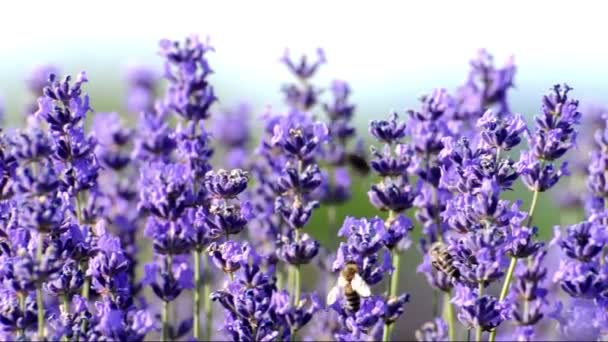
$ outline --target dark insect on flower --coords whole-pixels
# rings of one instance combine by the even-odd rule
[[[371,170],[371,168],[367,159],[365,156],[355,153],[347,153],[346,156],[347,161],[352,167],[357,172],[362,175],[368,175]]]
[[[438,271],[444,273],[450,277],[457,280],[460,276],[460,272],[458,268],[454,265],[454,259],[448,250],[447,246],[441,242],[437,241],[430,248],[428,252],[431,258],[431,263],[434,268]]]
[[[331,305],[336,302],[341,294],[344,296],[346,304],[346,309],[352,314],[353,314],[359,311],[361,302],[361,297],[367,297],[371,296],[371,290],[359,273],[357,264],[353,262],[347,262],[340,274],[338,278],[337,283],[330,291],[327,297],[327,304]]]

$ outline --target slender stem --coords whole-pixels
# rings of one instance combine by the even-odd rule
[[[25,303],[27,294],[19,292],[18,294],[19,302],[19,307],[22,315],[25,317],[26,308],[25,307]],[[19,329],[19,334],[25,341],[25,328],[21,328],[23,329]]]
[[[200,317],[201,299],[200,297],[202,285],[200,267],[201,255],[201,251],[197,249],[193,250],[194,268],[194,277],[195,287],[193,295],[194,304],[193,307],[193,333],[194,339],[198,341],[202,339],[201,335],[200,324]]]
[[[499,298],[499,301],[502,301],[506,298],[510,285],[517,262],[517,258],[512,255],[510,262],[503,284]],[[534,214],[536,209],[540,191],[536,190],[533,193],[532,203],[529,210],[529,214],[526,226],[530,227],[533,221]],[[490,332],[489,341],[491,342],[495,342],[496,332],[496,327]]]
[[[63,309],[66,314],[69,313],[69,301],[68,294],[63,294],[62,297],[62,303]]]
[[[296,265],[295,267],[294,265],[294,301],[293,305],[297,308],[299,306],[301,293],[301,278],[300,265]],[[296,341],[297,331],[298,330],[293,329],[291,333],[291,341]]]
[[[469,329],[467,329],[466,334],[466,341],[469,342],[470,340],[471,334],[471,330]],[[454,340],[449,339],[452,341]]]
[[[37,305],[38,311],[37,309],[38,327],[38,337],[41,341],[45,339],[45,319],[44,306],[42,289],[41,289],[40,285],[36,285],[36,299]]]
[[[276,281],[276,286],[278,290],[282,290],[284,286],[284,274],[277,266],[276,272],[276,276],[277,280]]]
[[[390,325],[385,323],[383,330],[383,334],[382,339],[383,342],[386,342],[390,340]]]
[[[399,277],[400,265],[400,254],[395,251],[392,256],[392,262],[394,269],[393,273],[391,276],[391,286],[390,290],[391,290],[389,297],[395,297],[397,296],[398,288]]]
[[[444,293],[444,303],[446,310],[446,320],[448,324],[448,332],[449,340],[451,341],[455,341],[455,318],[453,306],[451,302],[451,291],[449,291]]]
[[[78,224],[83,224],[82,211],[82,203],[80,193],[76,193],[75,199],[76,207],[76,215]],[[90,277],[85,276],[84,282],[81,291],[81,296],[87,301],[89,297],[90,283]],[[88,262],[84,261],[79,265],[81,269],[85,274],[88,267]],[[84,325],[84,320],[83,323]]]
[[[161,315],[162,325],[162,341],[164,342],[169,341],[169,322],[168,318],[169,314],[169,302],[167,301],[163,301],[162,311]]]
[[[530,227],[533,221],[533,217],[537,206],[537,202],[539,197],[540,192],[537,190],[536,189],[533,193],[532,203],[531,204],[528,217],[527,224],[525,224],[529,227]]]
[[[203,295],[205,299],[204,304],[204,308],[206,320],[205,326],[206,330],[205,335],[205,340],[210,341],[212,337],[212,309],[210,296],[211,292],[210,275],[208,269],[209,265],[208,264],[208,260],[206,256],[204,256],[202,261],[204,270],[204,276]]]
[[[81,199],[79,191],[75,196],[76,208],[76,214],[77,220],[79,224],[82,224],[83,221],[82,216],[82,204],[80,199],[80,197]]]
[[[476,328],[476,341],[479,342],[482,340],[482,334],[483,332],[482,327],[479,323]],[[482,282],[481,281],[478,285],[478,289],[479,291],[478,296],[481,297],[483,296],[484,288],[484,283]]]
[[[508,292],[510,282],[512,278],[517,262],[517,258],[513,257],[512,257],[509,265],[503,286],[500,293],[499,300],[501,301],[505,299]]]
[[[300,302],[301,290],[301,278],[300,265],[293,265],[293,291],[294,295],[293,298],[293,302],[294,308],[298,306]],[[299,240],[299,230],[295,228],[295,238],[296,244]],[[295,342],[296,336],[296,332],[295,328],[291,333],[291,340]]]
[[[81,296],[86,300],[88,300],[89,296],[90,284],[90,277],[86,276],[84,280],[83,286],[81,292]],[[88,267],[88,263],[86,262],[82,262],[81,265],[81,270],[85,273]]]
[[[36,294],[37,308],[38,330],[38,337],[41,341],[45,339],[45,318],[43,298],[42,287],[42,283],[36,282]],[[37,236],[38,240],[38,245],[36,257],[37,259],[37,264],[42,262],[44,243],[44,234],[39,231]]]
[[[300,302],[301,290],[301,278],[300,265],[296,265],[295,267],[294,276],[294,300],[293,302],[294,306],[298,306]]]
[[[162,328],[162,342],[169,341],[169,317],[170,301],[163,301],[162,314],[161,312]],[[173,259],[172,254],[166,254],[166,264],[167,270],[169,277],[173,277],[172,269]]]
[[[391,277],[387,283],[387,299],[394,297],[397,291],[398,284],[399,270],[399,255],[397,251],[391,250],[391,258],[393,270]],[[392,323],[386,322],[385,321],[384,325],[382,341],[386,342],[390,341],[391,335],[391,327]],[[385,222],[388,226],[394,219],[396,214],[393,210],[390,210],[387,218]]]
[[[291,292],[294,288],[294,268],[290,266],[287,269],[287,280],[286,289]]]
[[[62,302],[61,309],[65,315],[69,315],[69,303],[68,294],[63,294],[61,297]],[[64,334],[61,339],[61,341],[66,342],[68,342],[68,336]]]

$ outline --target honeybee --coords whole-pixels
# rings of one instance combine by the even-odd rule
[[[367,297],[371,296],[371,292],[370,288],[358,273],[358,267],[356,263],[348,262],[341,271],[336,284],[329,292],[327,298],[327,304],[330,305],[338,300],[339,295],[343,293],[346,303],[346,309],[352,313],[356,313],[360,307],[361,297]]]
[[[435,242],[429,249],[429,255],[431,259],[431,264],[436,270],[445,274],[452,278],[457,279],[460,275],[459,269],[454,266],[454,260],[452,256],[449,252],[447,248],[443,243],[439,242]]]
[[[364,176],[370,173],[370,167],[368,162],[364,155],[363,155],[356,153],[348,153],[347,155],[346,153],[346,158],[351,167],[360,174]]]

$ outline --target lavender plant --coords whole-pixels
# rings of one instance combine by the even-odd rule
[[[508,100],[516,69],[512,60],[498,68],[485,50],[472,63],[466,83],[453,93],[441,87],[420,98],[420,108],[382,120],[371,120],[367,137],[354,128],[350,86],[345,81],[334,81],[326,95],[312,80],[326,60],[322,49],[313,61],[305,56],[295,61],[287,52],[281,60],[297,81],[282,88],[288,109],[263,113],[258,149],[249,151],[255,138],[252,108],[243,105],[214,110],[217,101],[208,55],[214,48],[194,35],[182,41],[163,40],[159,43],[167,89],[161,93],[157,70],[137,67],[127,71],[126,112],[138,115],[137,123],[117,113],[94,113],[85,89],[86,74],[58,79],[55,67],[38,68],[27,80],[28,91],[39,100],[27,106],[24,129],[0,129],[0,338],[4,340],[120,341],[173,340],[295,341],[299,339],[352,341],[397,339],[397,328],[404,327],[407,302],[422,302],[409,281],[404,294],[401,273],[414,277],[413,262],[403,262],[403,255],[418,235],[422,262],[416,270],[425,276],[436,298],[428,303],[433,315],[412,334],[420,341],[461,340],[463,332],[477,340],[604,339],[608,336],[607,232],[608,220],[608,131],[603,121],[590,126],[601,128],[584,148],[592,150],[586,172],[585,217],[581,222],[554,228],[554,238],[548,245],[539,237],[549,229],[536,220],[541,193],[547,192],[568,175],[566,160],[574,149],[582,115],[568,85],[556,85],[542,100],[541,112],[529,128],[522,114],[514,113]],[[372,207],[387,215],[383,218],[350,212],[336,233],[332,217],[316,219],[317,210],[350,202],[355,180],[372,182],[367,194]],[[521,182],[532,192],[531,206],[526,210],[510,193]],[[372,146],[369,160],[361,147],[371,136],[380,146]],[[342,240],[334,252],[319,236]],[[325,111],[326,123],[318,119],[317,109]],[[372,170],[373,181],[360,175]],[[554,266],[553,255],[564,256]],[[445,298],[441,314],[439,293]],[[525,135],[528,147],[520,146]]]

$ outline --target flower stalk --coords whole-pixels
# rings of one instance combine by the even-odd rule
[[[508,293],[509,289],[517,263],[518,258],[514,256],[511,256],[510,261],[501,290],[499,297],[499,301],[503,301],[506,297]],[[536,209],[539,196],[539,191],[535,190],[533,193],[532,202],[530,206],[528,219],[526,224],[529,228],[532,223],[534,215]],[[496,337],[497,329],[495,328],[490,332],[489,341],[494,342]]]
[[[193,335],[196,340],[201,340],[202,338],[201,333],[200,320],[201,298],[200,298],[202,287],[202,282],[200,268],[201,270],[201,252],[198,248],[193,251],[194,267],[194,275],[195,287],[193,295],[194,302],[193,309]]]

